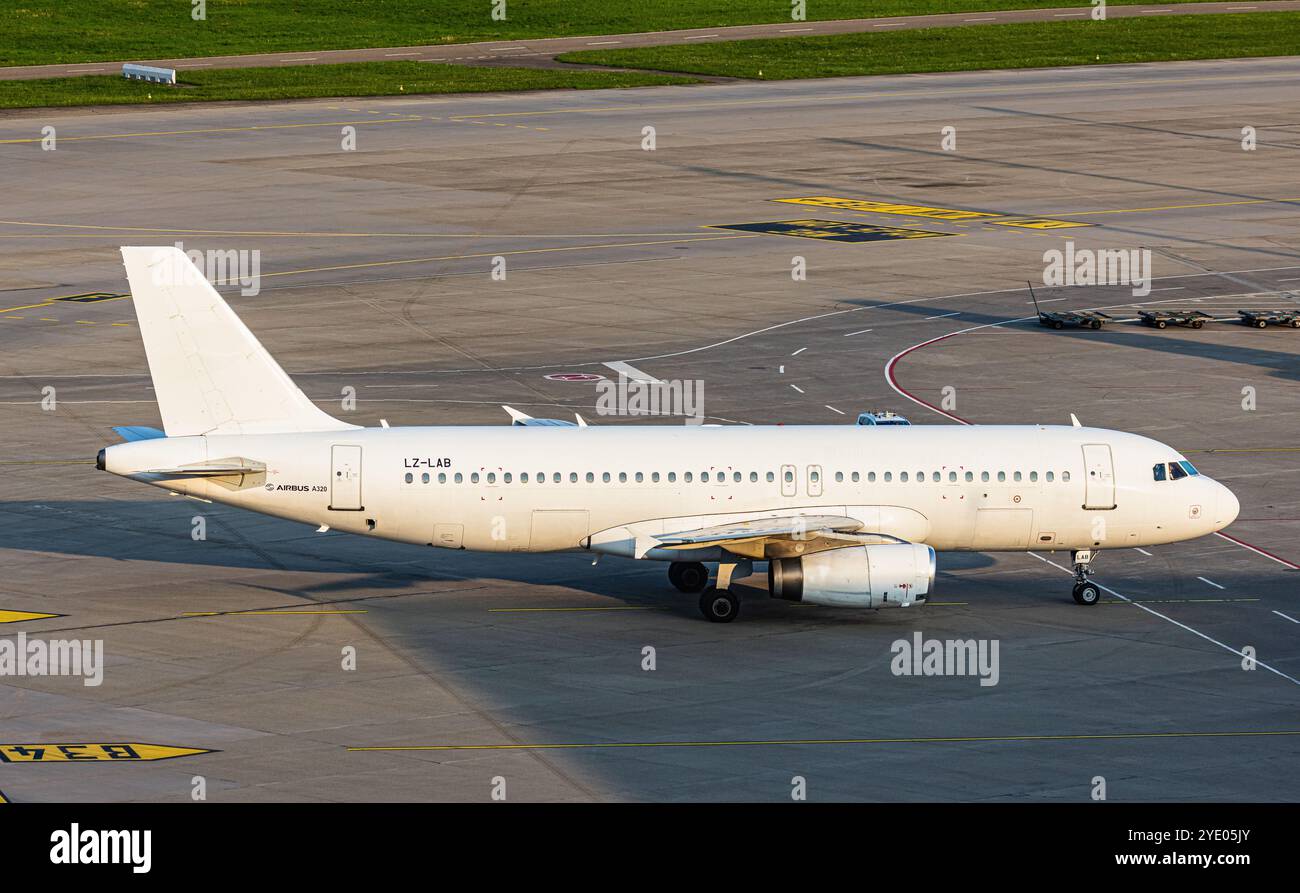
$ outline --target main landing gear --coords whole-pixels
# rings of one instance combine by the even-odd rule
[[[673,586],[683,593],[697,593],[702,591],[707,587],[709,579],[709,572],[704,564],[697,562],[671,562],[668,572],[669,579]]]
[[[701,613],[711,622],[724,623],[733,621],[739,613],[740,600],[730,589],[733,578],[745,577],[752,573],[752,563],[749,559],[724,561],[719,564],[716,585],[710,587],[708,570],[704,564],[696,562],[673,562],[669,568],[669,581],[680,591],[687,593],[700,593],[699,606]]]
[[[1087,577],[1092,573],[1090,565],[1096,553],[1091,550],[1080,550],[1071,552],[1075,582],[1073,589],[1073,598],[1077,604],[1088,606],[1095,605],[1100,601],[1101,591],[1097,585],[1088,581]]]

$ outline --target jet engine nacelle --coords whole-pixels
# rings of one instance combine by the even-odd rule
[[[870,608],[895,607],[924,602],[933,588],[936,570],[935,550],[928,545],[900,543],[849,547],[816,553],[798,558],[774,559],[769,562],[769,592],[772,597],[826,606]]]

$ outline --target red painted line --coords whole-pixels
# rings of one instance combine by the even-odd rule
[[[916,350],[943,341],[961,332],[952,332],[914,345],[897,354],[888,361],[885,368],[885,377],[892,388],[901,395],[908,399],[960,424],[969,425],[974,423],[948,412],[916,396],[902,387],[897,381],[895,374],[896,365],[901,359]]]
[[[1248,543],[1233,536],[1220,532],[1216,532],[1215,535],[1272,560],[1283,565],[1295,570],[1300,570],[1300,565],[1280,557],[1261,548]]]

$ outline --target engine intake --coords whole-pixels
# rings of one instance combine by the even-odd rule
[[[924,602],[933,589],[936,571],[935,549],[923,544],[901,543],[849,547],[816,553],[798,558],[774,559],[769,562],[769,594],[775,598],[826,606],[870,608],[897,607]]]

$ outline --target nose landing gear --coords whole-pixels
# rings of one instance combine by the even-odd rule
[[[1074,599],[1077,604],[1088,606],[1095,605],[1100,601],[1101,591],[1097,585],[1089,582],[1087,578],[1092,572],[1090,565],[1096,553],[1091,550],[1079,550],[1071,552],[1075,582],[1072,593]]]

